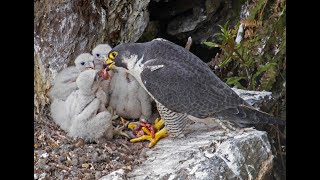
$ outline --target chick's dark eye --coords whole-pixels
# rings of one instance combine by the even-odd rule
[[[100,57],[100,54],[96,54],[97,57]]]
[[[86,63],[84,62],[79,63],[82,65],[83,65]]]

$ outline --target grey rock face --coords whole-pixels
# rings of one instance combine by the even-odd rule
[[[69,1],[35,1],[34,36],[34,53],[35,61],[38,61],[40,73],[43,80],[52,82],[55,76],[64,66],[68,65],[70,60],[73,59],[82,52],[89,52],[96,45],[102,43],[107,43],[114,45],[123,42],[134,42],[138,40],[148,23],[149,19],[149,14],[147,8],[149,0],[143,1],[135,0],[131,1],[127,0],[115,1],[110,0],[98,1],[92,1],[84,0],[78,1],[73,0]]]
[[[206,21],[210,20],[213,15],[217,10],[220,6],[221,2],[220,0],[218,1],[206,0],[203,4],[201,3],[196,3],[194,7],[192,7],[192,13],[185,15],[178,16],[178,17],[173,19],[168,25],[168,26],[167,30],[170,35],[177,35],[181,33],[189,32],[197,28],[202,25],[202,23],[206,22]]]
[[[264,101],[268,101],[272,100],[272,93],[267,91],[250,91],[234,88],[232,88],[239,96],[251,105],[257,108],[259,108],[262,104]]]
[[[169,138],[164,139],[157,144],[155,148],[148,151],[147,153],[148,159],[139,167],[132,172],[128,174],[128,179],[213,179],[257,179],[258,176],[265,176],[272,167],[272,160],[273,158],[267,136],[265,132],[257,131],[248,132],[241,135],[239,134],[231,138],[219,135],[220,131],[202,132],[198,131],[190,134],[184,139],[173,140]]]
[[[149,13],[147,9],[150,0],[116,0],[118,1],[110,0],[95,1],[87,0],[53,1],[34,1],[34,59],[35,69],[34,94],[35,106],[34,110],[36,119],[37,119],[46,105],[50,104],[47,92],[48,92],[58,72],[69,65],[73,65],[71,61],[84,52],[88,52],[98,44],[107,43],[113,46],[122,42],[134,42],[139,39],[148,23],[149,19]]]
[[[232,132],[232,134],[227,134],[219,128],[219,127],[214,121],[210,126],[200,123],[193,124],[186,128],[186,137],[182,138],[165,138],[159,141],[155,147],[146,151],[147,159],[138,167],[134,168],[132,172],[120,174],[116,172],[102,178],[116,177],[113,175],[118,174],[117,179],[131,179],[136,180],[145,179],[170,179],[174,180],[183,179],[211,180],[214,179],[262,179],[268,176],[271,171],[273,164],[273,156],[266,132],[254,130],[242,132]],[[245,91],[237,89],[233,89],[243,98],[253,105],[258,104],[263,100],[271,98],[271,93],[267,92]]]
[[[114,171],[106,176],[105,176],[99,179],[102,180],[124,180],[126,179],[126,175],[124,170],[123,169],[119,169],[119,170]]]
[[[195,179],[199,180],[224,179],[257,179],[265,177],[269,172],[272,166],[273,155],[272,155],[266,132],[259,131],[255,131],[246,132],[242,134],[238,134],[231,138],[221,134],[223,131],[208,131],[203,127],[198,131],[187,134],[187,138],[179,139],[174,139],[168,138],[160,140],[156,146],[146,152],[147,160],[131,172],[125,175],[117,173],[101,178],[106,179],[118,174],[117,179],[131,179],[135,180],[146,179]]]

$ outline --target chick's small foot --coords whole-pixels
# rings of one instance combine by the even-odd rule
[[[129,140],[130,138],[130,136],[122,130],[126,127],[128,127],[126,126],[130,123],[127,122],[126,124],[122,126],[118,126],[114,128],[113,133],[114,136],[119,135],[120,136],[124,136],[128,138]]]

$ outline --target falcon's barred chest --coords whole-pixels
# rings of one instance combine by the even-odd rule
[[[183,131],[183,130],[190,120],[189,119],[187,114],[177,113],[170,110],[158,102],[156,102],[158,111],[161,117],[161,118],[165,120],[165,125],[168,131],[172,137],[176,137],[180,135]]]

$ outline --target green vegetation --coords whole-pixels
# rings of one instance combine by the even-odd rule
[[[230,86],[235,86],[241,89],[254,90],[263,91],[261,90],[271,91],[275,100],[267,109],[261,109],[285,120],[286,118],[286,0],[248,0],[249,15],[247,19],[242,19],[232,27],[229,26],[228,22],[223,25],[219,25],[220,31],[213,36],[217,36],[218,42],[203,42],[206,46],[220,48],[221,52],[214,57],[210,64],[211,66],[215,66],[215,73]],[[285,141],[286,137],[285,129],[281,132],[273,128],[268,130],[268,134],[277,142],[275,146],[278,155],[276,161],[277,167],[283,167],[276,170],[281,172],[281,177],[285,176],[285,147]],[[241,42],[237,44],[236,40],[238,29],[242,26],[244,29],[243,37]]]
[[[281,103],[281,106],[285,108],[286,80],[286,0],[248,0],[249,15],[248,19],[242,19],[232,27],[229,26],[228,22],[223,25],[218,25],[221,31],[213,35],[218,37],[217,38],[219,42],[204,42],[204,44],[210,47],[217,47],[221,49],[221,52],[214,58],[212,63],[216,66],[216,74],[225,81],[228,85],[237,87],[243,89],[272,91]],[[241,23],[244,29],[243,37],[240,43],[236,43],[236,36]],[[285,113],[281,113],[281,117],[285,119]]]
[[[285,119],[286,115],[285,111],[286,79],[286,1],[282,0],[251,0],[248,5],[249,13],[248,19],[242,19],[232,27],[229,26],[228,22],[223,25],[219,25],[221,31],[213,35],[217,36],[218,42],[204,42],[204,44],[210,47],[217,47],[222,50],[213,60],[213,64],[217,67],[216,74],[230,86],[235,86],[242,89],[255,90],[264,90],[272,92],[279,103],[273,106],[275,107],[268,112]],[[241,23],[244,29],[242,41],[239,43],[236,42],[236,36]]]

